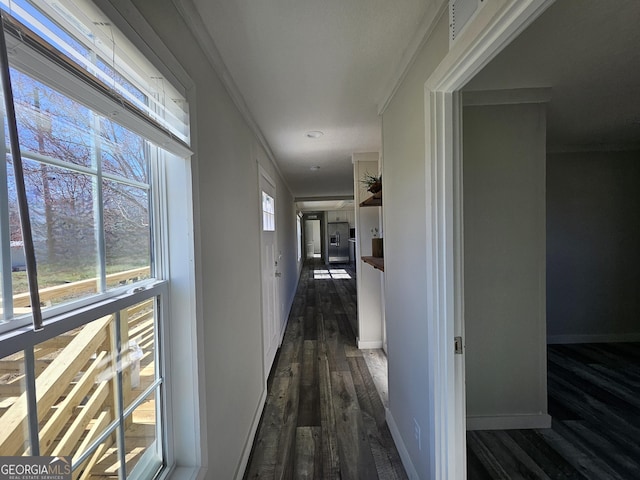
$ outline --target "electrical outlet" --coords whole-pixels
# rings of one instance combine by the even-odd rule
[[[421,450],[421,430],[419,425],[416,419],[414,417],[414,433],[415,437],[418,447],[419,450]]]

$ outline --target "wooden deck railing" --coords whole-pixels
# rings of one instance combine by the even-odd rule
[[[90,293],[97,293],[98,284],[96,278],[83,280],[69,283],[40,289],[39,294],[41,302],[46,303],[61,299],[75,297],[79,294]],[[106,275],[106,281],[108,285],[124,283],[129,283],[138,279],[148,276],[151,269],[147,266],[112,274]],[[13,306],[19,308],[30,307],[30,297],[28,292],[19,294],[13,296]]]
[[[116,406],[116,373],[114,365],[116,342],[115,315],[108,315],[73,331],[44,342],[35,347],[36,367],[36,394],[41,455],[72,455],[76,460],[117,416]],[[137,366],[130,356],[132,348],[122,352],[123,397],[126,407],[152,383],[155,375],[154,354],[154,300],[150,299],[120,312],[121,345],[139,347],[143,352],[140,360],[139,382],[132,384],[132,373]],[[27,453],[27,398],[24,389],[24,354],[20,352],[0,361],[0,452],[4,455],[21,455]],[[74,474],[74,479],[117,477],[117,469],[112,467],[118,460],[114,450],[115,438],[112,434]],[[135,437],[140,434],[140,422],[155,425],[155,415],[144,420],[129,418],[126,422],[125,437],[135,444]],[[127,469],[140,457],[127,454]]]

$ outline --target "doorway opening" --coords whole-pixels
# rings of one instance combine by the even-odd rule
[[[639,71],[630,61],[614,62],[611,51],[624,60],[626,45],[634,45],[630,19],[634,17],[629,3],[620,2],[617,9],[593,0],[556,3],[464,87],[463,102],[473,99],[472,107],[464,106],[464,234],[466,377],[467,408],[492,390],[490,381],[507,370],[491,371],[472,357],[487,359],[488,351],[498,364],[500,355],[508,356],[508,369],[517,368],[518,390],[502,392],[499,402],[510,397],[520,407],[535,397],[516,398],[528,389],[545,392],[543,408],[553,417],[552,429],[530,426],[518,431],[503,423],[503,427],[477,429],[467,434],[468,478],[479,478],[497,471],[536,472],[534,476],[583,475],[589,478],[635,478],[640,470],[637,445],[633,438],[640,429],[636,414],[638,381],[628,375],[640,369],[637,288],[639,226],[637,212],[640,207],[637,135],[616,120],[639,106],[625,94],[609,96],[609,92],[628,89],[611,87],[610,82],[638,82]],[[526,115],[534,115],[543,89],[521,87],[542,84],[554,88],[542,114],[525,129]],[[521,151],[501,165],[496,165],[510,138],[509,130],[522,126],[516,140]],[[523,164],[534,149],[527,143],[538,126],[544,126],[540,159]],[[497,327],[495,311],[483,321],[478,313],[499,305],[504,314],[509,301],[518,304],[507,312],[510,320]],[[541,357],[538,370],[518,365],[517,354],[509,351],[515,344],[519,353],[531,349],[528,358]],[[518,268],[518,284],[503,281],[491,296],[486,290],[496,273],[502,277]],[[606,91],[599,87],[603,80],[594,80],[593,65],[609,60]],[[502,124],[490,129],[501,138],[480,157],[479,151],[490,142],[489,122],[498,122],[503,117]],[[489,343],[498,338],[500,346],[477,354],[479,340]],[[604,37],[612,40],[599,51],[588,45]],[[478,251],[478,232],[486,234],[484,251]],[[537,300],[516,297],[525,291],[537,292]],[[480,94],[490,92],[492,104],[480,103]],[[546,332],[526,332],[536,321]],[[522,238],[505,247],[506,234]],[[500,78],[499,71],[519,72],[508,79]],[[575,28],[567,32],[562,18],[570,19]],[[529,266],[519,263],[537,251]],[[542,314],[531,318],[531,313],[542,306]],[[542,377],[539,387],[529,380]],[[491,262],[487,249],[499,259]],[[578,454],[588,461],[576,462]],[[475,277],[475,290],[468,287]],[[588,91],[588,100],[579,96]],[[586,60],[580,53],[589,52]],[[606,33],[613,24],[612,35]]]
[[[307,213],[303,215],[303,241],[304,245],[305,259],[324,259],[323,238],[323,225],[324,213]]]

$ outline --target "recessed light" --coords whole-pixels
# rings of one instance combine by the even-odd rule
[[[309,131],[306,133],[306,137],[316,139],[314,138],[319,138],[324,135],[324,132],[316,130],[317,131]]]
[[[313,166],[311,166],[310,169],[312,171],[316,171],[320,170],[321,167],[317,165]]]

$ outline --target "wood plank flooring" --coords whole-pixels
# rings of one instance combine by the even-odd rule
[[[640,479],[640,343],[612,343],[607,344],[554,345],[548,346],[548,378],[549,412],[553,416],[552,428],[541,430],[478,431],[467,433],[468,479],[572,479],[615,480]]]
[[[407,478],[386,423],[383,402],[367,364],[372,364],[375,377],[381,377],[379,352],[357,350],[353,328],[356,324],[356,306],[355,271],[349,266],[338,266],[328,269],[317,260],[310,260],[304,267],[285,335],[268,383],[268,396],[244,479],[295,479],[390,480]]]

